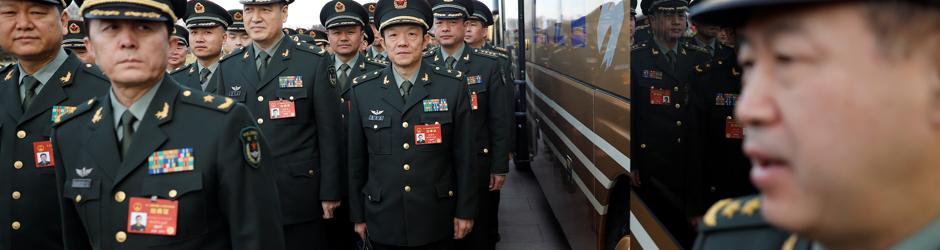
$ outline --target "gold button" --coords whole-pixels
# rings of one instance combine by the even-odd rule
[[[315,175],[315,171],[313,170],[308,170],[308,175],[312,176]]]
[[[14,191],[12,194],[12,198],[15,200],[17,200],[21,197],[21,193],[18,191]]]
[[[117,191],[119,192],[115,193],[114,198],[116,202],[121,203],[125,200],[126,196],[126,194],[122,191]]]
[[[81,195],[77,195],[75,198],[75,202],[77,203],[81,202],[82,197]]]
[[[290,101],[294,101],[295,97],[294,99],[294,96],[290,96],[289,99]]]
[[[410,145],[408,143],[404,143],[403,146],[404,149],[406,150],[410,148]]]
[[[643,149],[645,149],[647,147],[646,144],[642,144],[639,146]]]
[[[373,125],[373,129],[378,129],[378,125],[376,124],[377,125]]]
[[[345,119],[345,115],[343,114],[341,114],[341,118],[344,119]]]
[[[408,164],[404,164],[403,168],[405,171],[409,171],[411,168],[412,167]]]
[[[24,139],[27,135],[25,131],[21,130],[16,133],[18,134],[16,134],[19,139]]]
[[[484,148],[483,151],[484,154],[488,154],[488,152],[489,152],[487,148]]]
[[[168,193],[168,194],[170,198],[174,198],[178,195],[178,191],[174,189],[171,189]]]
[[[726,119],[729,120],[734,119],[730,116],[727,116]]]
[[[257,122],[259,125],[264,123],[264,122],[263,118],[259,118],[258,117]]]
[[[677,138],[677,143],[681,143],[682,142],[681,138]]]
[[[21,169],[23,166],[24,165],[22,161],[15,161],[13,165],[15,169]]]
[[[122,231],[118,231],[115,236],[116,241],[119,243],[123,243],[126,241],[127,237],[126,233]]]
[[[13,221],[11,225],[11,228],[14,230],[19,230],[21,227],[21,223],[18,221]]]
[[[344,98],[340,98],[341,103],[344,103],[345,101],[345,99]]]
[[[675,104],[676,109],[680,109],[681,107],[681,105],[679,104]]]
[[[678,126],[682,126],[682,122],[681,121],[677,121],[676,124]]]
[[[405,186],[404,189],[405,192],[411,192],[412,188],[409,186]]]
[[[193,93],[189,90],[185,90],[183,93],[183,95],[187,97],[191,95]]]
[[[437,125],[441,124],[438,122],[433,123],[436,125]]]
[[[408,128],[409,124],[408,122],[403,122],[402,125],[403,128]]]
[[[674,87],[674,91],[678,92],[679,90],[679,88],[678,87]]]
[[[453,197],[454,196],[454,192],[452,191],[448,191],[448,196]]]
[[[263,102],[264,101],[264,97],[262,96],[258,96],[257,99],[259,102]]]

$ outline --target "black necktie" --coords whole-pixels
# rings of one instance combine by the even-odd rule
[[[26,86],[25,97],[23,101],[23,111],[28,110],[29,107],[36,94],[36,89],[39,85],[39,81],[31,75],[28,75],[23,78],[23,84]]]
[[[208,80],[208,78],[211,73],[211,71],[207,68],[203,68],[200,72],[199,76],[200,78],[200,83],[205,84]]]
[[[672,68],[673,72],[675,70],[675,66],[677,62],[677,56],[675,52],[674,51],[670,51],[666,53],[669,59],[669,63]]]
[[[445,64],[446,68],[451,70],[455,68],[454,67],[455,58],[451,57],[447,57],[446,61],[445,59]]]
[[[133,140],[134,130],[133,124],[138,119],[131,114],[129,110],[126,110],[121,117],[121,125],[123,129],[121,144],[122,156],[126,156],[127,152],[128,152],[130,147]]]
[[[402,91],[403,95],[402,94],[403,100],[404,101],[405,99],[406,101],[412,87],[412,82],[405,80],[407,81],[402,82],[401,87],[400,87]]]
[[[345,89],[348,84],[348,79],[349,75],[348,74],[349,66],[345,63],[340,66],[339,71],[337,75],[337,79],[339,82],[339,89],[341,90]]]
[[[259,80],[264,77],[267,70],[268,59],[271,57],[266,52],[262,51],[259,55],[256,63],[259,65],[258,68]]]

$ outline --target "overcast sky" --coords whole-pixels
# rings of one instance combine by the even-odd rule
[[[301,27],[308,28],[319,24],[319,16],[320,10],[328,0],[297,0],[290,5],[288,19],[284,27],[296,28]],[[243,8],[239,2],[239,0],[215,0],[215,2],[227,9]],[[377,2],[377,0],[355,0],[360,3]],[[482,1],[489,6],[491,1]]]

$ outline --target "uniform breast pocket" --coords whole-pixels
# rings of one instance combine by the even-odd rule
[[[414,140],[417,150],[422,151],[435,151],[444,150],[453,138],[447,137],[449,131],[452,124],[452,116],[450,112],[423,113],[419,124],[415,126],[414,135]]]
[[[76,211],[82,222],[85,229],[91,231],[89,230],[96,227],[90,226],[97,223],[88,223],[98,221],[99,212],[98,213],[101,188],[100,180],[89,178],[74,178],[66,180],[63,192],[63,202],[71,203],[75,205]]]
[[[162,245],[182,241],[189,238],[198,237],[208,232],[207,218],[210,214],[207,211],[208,200],[204,191],[202,173],[198,172],[184,172],[149,176],[142,182],[141,193],[143,197],[154,197],[161,199],[178,201],[177,206],[177,223],[176,236],[172,237],[152,237],[152,245]],[[218,217],[223,216],[220,214],[216,214],[212,217]]]
[[[271,100],[271,102],[279,102],[279,105],[269,104],[269,117],[279,116],[283,118],[274,119],[271,121],[275,124],[281,124],[285,125],[292,124],[301,124],[310,122],[309,116],[312,113],[310,109],[312,100],[308,96],[308,89],[301,87],[297,88],[280,88],[276,89],[275,94],[276,100]],[[273,110],[276,108],[280,110],[277,111]]]
[[[391,154],[391,122],[387,117],[383,117],[383,119],[378,121],[372,120],[367,120],[363,122],[363,128],[368,141],[368,150],[370,154],[387,155]]]

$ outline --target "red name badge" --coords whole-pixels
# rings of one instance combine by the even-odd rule
[[[442,133],[440,124],[434,124],[430,125],[419,125],[415,126],[415,144],[418,145],[434,144],[438,144],[442,143]]]
[[[476,92],[472,92],[471,95],[471,109],[474,110],[478,110],[479,106],[478,105],[478,96]]]
[[[651,104],[656,105],[666,105],[671,104],[671,91],[667,89],[661,89],[651,88],[650,91],[650,98]]]
[[[275,100],[269,102],[269,109],[270,119],[277,119],[292,118],[296,116],[294,101],[284,100]]]
[[[177,231],[178,201],[172,200],[131,197],[129,206],[127,232],[137,234],[146,234],[170,236],[175,236]]]
[[[41,141],[37,142],[34,142],[34,153],[36,168],[50,168],[55,166],[53,151],[51,141]]]
[[[743,128],[740,124],[737,123],[735,119],[729,116],[726,120],[725,132],[726,138],[731,139],[743,139],[744,135]]]

